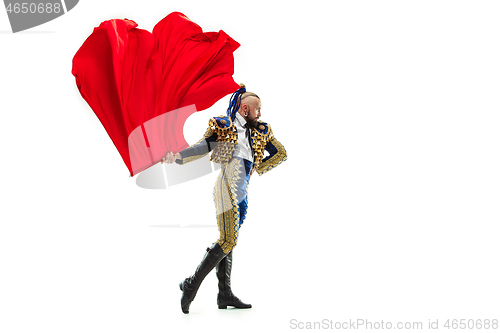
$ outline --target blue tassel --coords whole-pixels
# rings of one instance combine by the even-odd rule
[[[234,121],[236,112],[237,112],[240,106],[241,99],[241,95],[245,92],[246,92],[246,88],[242,87],[233,93],[230,99],[229,108],[228,106],[227,112],[227,116],[233,121]]]

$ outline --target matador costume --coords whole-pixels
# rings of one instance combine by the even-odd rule
[[[245,219],[247,208],[247,189],[252,168],[261,176],[287,159],[286,151],[283,146],[275,137],[269,124],[259,121],[255,128],[250,128],[241,115],[236,112],[239,106],[239,99],[246,88],[241,88],[233,94],[227,116],[212,117],[209,121],[208,128],[203,138],[192,146],[180,152],[182,159],[177,159],[175,163],[184,164],[203,157],[212,152],[210,160],[222,166],[213,191],[218,229],[220,234],[219,238],[208,250],[194,274],[180,283],[180,288],[183,292],[181,300],[181,305],[183,313],[189,313],[189,306],[194,298],[201,283],[207,274],[215,267],[219,283],[219,293],[217,299],[219,310],[232,306],[239,308],[251,308],[250,304],[243,303],[231,291],[230,280],[232,261],[232,250],[236,246],[239,230]],[[245,156],[244,151],[245,144],[249,149],[250,154]],[[264,157],[265,151],[270,154]]]
[[[219,280],[218,306],[223,309],[228,306],[249,307],[232,294],[230,287],[232,251],[237,241],[239,229],[245,218],[247,206],[247,188],[251,171],[255,170],[261,175],[275,167],[287,158],[285,149],[275,138],[269,125],[263,122],[257,123],[252,120],[252,128],[246,126],[246,119],[237,113],[244,87],[234,92],[237,85],[232,76],[234,69],[233,52],[241,45],[221,30],[217,32],[205,32],[181,12],[173,12],[156,24],[152,33],[138,28],[136,21],[115,19],[102,22],[85,41],[73,58],[72,73],[82,96],[89,104],[103,125],[119,152],[132,176],[155,164],[167,150],[180,150],[187,146],[182,131],[180,117],[171,123],[165,120],[165,126],[159,126],[159,119],[164,119],[174,110],[182,110],[185,106],[195,105],[198,111],[205,110],[228,93],[233,92],[226,118],[222,116],[210,119],[209,128],[200,142],[180,152],[182,157],[177,163],[184,164],[204,156],[212,151],[211,160],[222,165],[214,190],[214,198],[220,237],[211,247],[193,276],[183,281],[180,285],[183,294],[181,302],[183,312],[188,313],[190,304],[205,276],[216,266]],[[263,157],[266,150],[270,156]]]

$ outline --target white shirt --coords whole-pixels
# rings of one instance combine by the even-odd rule
[[[235,117],[234,124],[237,130],[238,137],[234,152],[233,153],[233,157],[239,157],[248,160],[252,162],[254,161],[254,156],[249,141],[250,129],[244,128],[247,123],[245,119],[236,111]]]

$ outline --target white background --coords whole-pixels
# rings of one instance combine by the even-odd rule
[[[426,329],[429,320],[438,320],[441,327],[447,319],[500,319],[499,229],[500,169],[499,145],[500,33],[500,4],[495,1],[224,1],[166,1],[82,0],[74,9],[57,19],[21,33],[11,34],[6,12],[0,9],[1,212],[0,233],[0,332],[195,332],[294,331],[291,319],[303,322],[365,320],[377,322],[421,321]],[[171,11],[181,11],[206,31],[223,30],[243,45],[235,52],[235,78],[262,98],[262,119],[272,125],[275,135],[287,149],[288,161],[261,177],[254,173],[249,190],[249,211],[234,254],[233,290],[242,300],[253,304],[250,310],[217,310],[217,284],[214,272],[206,278],[187,316],[180,311],[178,282],[194,272],[207,247],[218,238],[211,192],[217,173],[163,191],[138,188],[97,117],[81,97],[71,74],[72,57],[98,24],[112,18],[129,18],[148,30]],[[210,109],[190,116],[185,128],[186,141],[193,144],[204,134],[209,117],[225,113],[229,95]],[[205,224],[210,228],[171,227],[176,224]]]

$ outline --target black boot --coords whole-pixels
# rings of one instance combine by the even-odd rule
[[[181,299],[181,306],[182,310],[185,314],[189,313],[189,308],[191,303],[194,299],[199,288],[203,280],[206,276],[226,255],[218,243],[214,243],[211,248],[207,248],[207,252],[199,265],[196,270],[194,274],[179,284],[180,288],[183,292]]]
[[[231,288],[230,280],[231,276],[232,262],[232,251],[230,251],[225,258],[222,259],[216,268],[216,274],[218,279],[219,293],[217,299],[218,309],[225,309],[229,306],[233,306],[236,308],[252,308],[251,304],[245,304],[237,297],[232,293]]]

